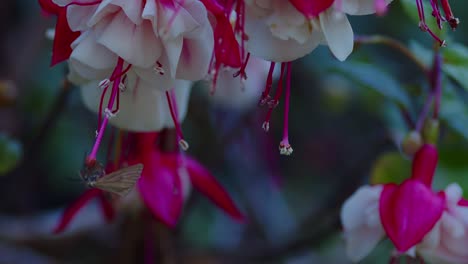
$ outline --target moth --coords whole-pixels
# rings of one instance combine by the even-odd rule
[[[86,160],[84,166],[80,171],[80,176],[87,186],[93,188],[97,188],[109,192],[114,193],[120,196],[126,196],[133,187],[140,176],[142,172],[143,168],[143,164],[138,164],[127,167],[121,169],[108,174],[105,173],[104,166],[96,160]]]

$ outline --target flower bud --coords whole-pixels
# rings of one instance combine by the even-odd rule
[[[414,156],[412,166],[412,178],[421,181],[427,185],[427,186],[431,186],[433,177],[437,166],[438,158],[438,154],[437,150],[435,146],[431,144],[424,144],[417,152]]]
[[[427,119],[424,124],[422,131],[422,135],[424,142],[424,143],[431,144],[436,144],[438,138],[439,130],[439,120],[437,119]]]
[[[420,133],[419,132],[414,130],[408,133],[403,140],[401,146],[402,150],[405,154],[409,156],[413,156],[421,147],[423,145],[423,141]]]

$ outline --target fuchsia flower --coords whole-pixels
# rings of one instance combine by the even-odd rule
[[[158,133],[133,133],[135,148],[130,152],[127,162],[130,164],[142,163],[144,167],[142,175],[137,184],[139,192],[144,202],[153,215],[169,226],[174,227],[177,223],[182,211],[183,205],[185,200],[189,194],[190,186],[194,186],[195,188],[206,196],[229,215],[235,219],[240,220],[244,219],[243,214],[239,211],[229,195],[211,174],[211,173],[195,160],[180,153],[164,153],[158,150],[155,145],[155,140]]]
[[[141,162],[144,166],[143,172],[137,183],[137,189],[144,203],[155,217],[170,227],[175,227],[181,215],[184,203],[189,194],[192,185],[233,218],[243,222],[244,217],[228,194],[211,173],[195,160],[180,153],[164,153],[158,150],[155,143],[158,133],[130,133],[126,144],[133,146],[126,157],[121,156],[118,164],[109,163],[105,171],[109,173],[118,168],[120,164],[134,165]],[[94,198],[98,198],[105,218],[109,222],[114,218],[115,210],[103,191],[94,188],[86,191],[64,211],[63,215],[53,233],[59,233],[65,230],[79,210],[89,201]]]
[[[437,151],[434,146],[426,144],[416,153],[413,162],[412,176],[399,185],[390,184],[362,187],[344,203],[341,213],[341,219],[344,230],[348,256],[354,261],[359,261],[367,255],[385,235],[391,240],[400,253],[414,254],[415,252],[425,257],[437,257],[449,263],[468,263],[466,251],[461,252],[457,249],[468,246],[468,239],[463,235],[468,225],[465,203],[461,198],[461,190],[457,184],[450,185],[445,191],[437,192],[432,190],[431,185],[437,162]],[[450,248],[451,243],[461,243],[454,249]],[[459,223],[456,227],[452,223]]]
[[[357,0],[315,1],[293,0],[289,1],[281,0],[265,1],[253,0],[248,2],[246,10],[246,32],[249,37],[247,48],[253,55],[272,61],[281,62],[294,60],[308,54],[320,44],[327,44],[334,55],[340,60],[345,60],[353,48],[353,32],[346,15],[364,15],[376,13],[376,1],[372,0]],[[386,6],[392,0],[378,1],[382,5]]]

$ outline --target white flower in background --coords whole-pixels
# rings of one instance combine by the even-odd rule
[[[175,124],[172,118],[165,91],[156,89],[151,85],[135,82],[135,78],[132,80],[127,82],[126,89],[120,93],[119,104],[119,111],[108,121],[113,125],[122,129],[141,132],[158,131],[164,128],[173,128]],[[188,106],[191,83],[190,81],[176,80],[174,89],[172,91],[176,104],[174,108],[178,115],[178,121],[181,122],[185,117]],[[81,93],[83,101],[86,107],[97,113],[99,112],[102,89],[98,88],[98,82],[92,82],[81,87]],[[108,91],[103,101],[109,100],[110,94]]]
[[[155,84],[154,88],[170,90],[174,79],[198,80],[204,78],[207,72],[213,48],[213,34],[204,5],[197,0],[185,0],[175,6],[173,2],[161,1],[148,1],[138,0],[134,1],[116,0],[97,1],[85,0],[78,1],[64,0],[53,1],[62,6],[69,5],[67,11],[67,18],[70,28],[74,31],[81,31],[81,36],[72,43],[72,51],[69,62],[70,68],[83,78],[90,80],[101,80],[109,77],[115,68],[118,58],[122,58],[126,65],[131,65],[130,70],[146,82]]]
[[[251,57],[246,67],[246,71],[248,75],[246,80],[236,77],[232,77],[239,71],[235,69],[225,68],[220,71],[218,78],[218,86],[215,93],[210,98],[213,103],[227,108],[231,108],[240,111],[249,109],[256,106],[264,88],[267,79],[270,66],[269,62],[253,57]],[[280,71],[276,71],[276,77]]]
[[[337,0],[329,7],[312,16],[304,10],[300,11],[293,3],[298,1],[273,0],[269,1],[249,0],[246,6],[246,19],[245,30],[248,35],[247,48],[252,54],[267,60],[281,62],[294,60],[308,54],[320,44],[327,44],[336,58],[343,61],[348,57],[353,48],[353,31],[346,15],[364,15],[376,13],[376,0]],[[384,0],[388,4],[392,0]],[[305,1],[302,5],[309,5]]]

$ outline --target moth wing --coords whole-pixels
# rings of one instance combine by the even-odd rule
[[[143,168],[143,164],[136,164],[105,175],[97,180],[94,187],[110,192],[114,193],[120,196],[125,196],[133,187],[140,176],[142,172]]]

